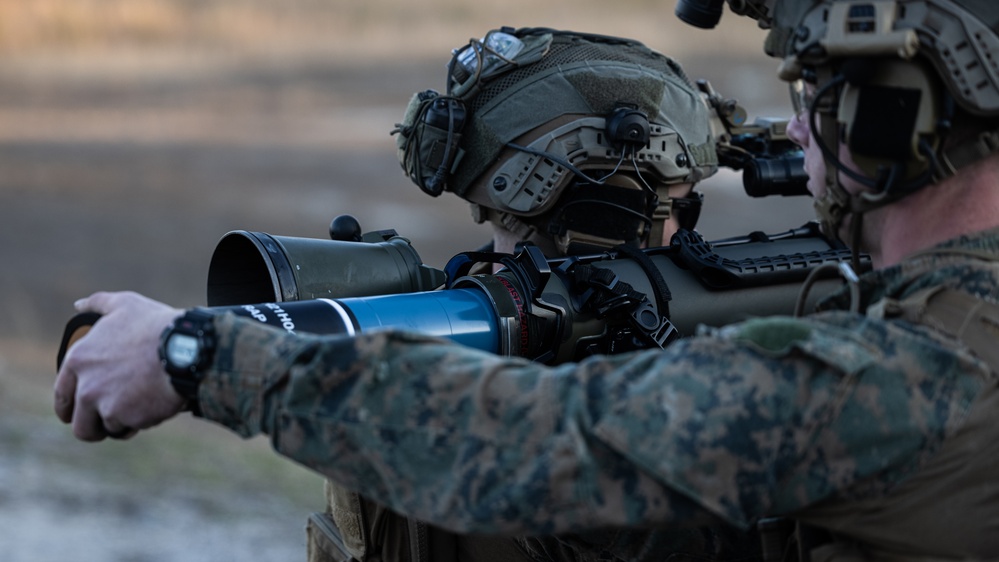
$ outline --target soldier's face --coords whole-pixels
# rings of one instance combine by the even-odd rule
[[[804,167],[808,178],[807,187],[812,196],[818,198],[825,194],[825,163],[808,123],[807,113],[799,111],[790,121],[787,128],[787,134],[790,139],[801,147],[804,153]]]
[[[804,153],[804,165],[805,171],[808,176],[807,188],[814,198],[823,198],[827,192],[827,168],[829,164],[823,155],[816,137],[822,131],[818,130],[813,131],[809,123],[808,110],[801,109],[788,123],[787,134],[790,139],[801,147]],[[849,148],[841,142],[834,148],[840,165],[861,174],[859,167],[855,163]],[[837,175],[837,181],[848,194],[855,195],[867,189],[861,184],[840,171]],[[841,240],[850,240],[847,236],[852,220],[852,215],[848,215],[838,226],[838,234]],[[805,87],[815,89],[811,84]],[[815,126],[820,127],[820,121]]]

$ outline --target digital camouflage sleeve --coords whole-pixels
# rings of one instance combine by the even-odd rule
[[[801,320],[783,317],[752,320],[674,343],[667,349],[595,358],[552,368],[521,359],[499,357],[443,341],[395,331],[365,334],[354,338],[292,336],[228,314],[217,318],[218,352],[200,392],[203,415],[247,436],[266,433],[280,453],[400,512],[456,531],[518,534],[553,533],[597,527],[703,523],[716,516],[744,528],[762,516],[793,512],[841,493],[878,494],[920,466],[964,422],[973,401],[992,376],[983,363],[921,326],[829,310]],[[863,278],[865,306],[887,293],[900,294],[930,284],[946,284],[999,298],[998,268],[959,255],[922,259]],[[986,241],[995,252],[995,235]]]

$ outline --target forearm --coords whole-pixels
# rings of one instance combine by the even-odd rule
[[[686,338],[663,350],[600,357],[556,367],[484,353],[445,342],[392,332],[345,339],[289,337],[245,320],[219,319],[220,349],[217,370],[210,372],[202,393],[204,414],[245,434],[268,433],[278,451],[405,514],[458,530],[512,533],[549,533],[597,527],[691,524],[715,513],[742,527],[767,514],[793,512],[874,477],[892,481],[913,468],[961,419],[982,381],[964,378],[970,366],[914,337],[903,341],[929,359],[918,364],[873,352],[897,330],[887,324],[864,321],[858,326],[851,315],[833,314],[821,322],[790,319],[757,320],[709,337]],[[847,407],[855,391],[888,400],[890,408]],[[932,407],[910,410],[907,389],[919,388],[934,396]],[[873,428],[882,447],[869,447]]]
[[[277,451],[402,512],[455,530],[496,533],[554,532],[613,525],[648,525],[654,522],[695,523],[710,516],[647,475],[596,438],[592,431],[609,390],[604,388],[607,363],[550,369],[528,361],[515,361],[424,338],[418,347],[409,345],[416,336],[388,333],[351,339],[290,338],[248,323],[222,318],[217,321],[220,340],[218,363],[202,385],[203,414],[245,435],[268,433]]]

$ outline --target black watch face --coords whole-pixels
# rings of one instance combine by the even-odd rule
[[[165,347],[165,355],[169,364],[175,367],[183,369],[189,368],[197,362],[200,351],[200,344],[197,337],[188,334],[174,333],[168,337]]]

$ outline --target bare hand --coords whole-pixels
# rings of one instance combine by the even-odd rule
[[[54,393],[56,415],[65,423],[71,423],[74,435],[83,441],[100,441],[107,437],[128,438],[139,430],[154,426],[178,413],[184,405],[183,399],[175,392],[159,360],[157,350],[161,333],[182,311],[133,292],[100,292],[74,303],[79,312],[92,311],[103,315],[87,335],[69,349],[56,379]]]

